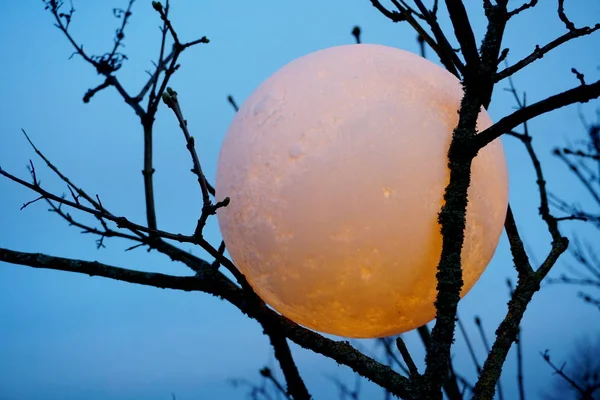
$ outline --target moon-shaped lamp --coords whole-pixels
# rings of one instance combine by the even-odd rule
[[[460,82],[446,70],[419,56],[394,48],[378,45],[361,44],[335,47],[318,51],[290,62],[262,83],[243,104],[230,126],[220,152],[216,180],[216,198],[230,197],[231,203],[217,212],[220,229],[232,260],[264,301],[286,317],[310,329],[345,337],[370,338],[399,334],[425,324],[435,318],[436,270],[440,258],[442,239],[437,218],[449,178],[447,155],[463,92]],[[493,256],[503,227],[509,197],[506,161],[499,139],[482,149],[472,164],[472,182],[468,192],[467,226],[462,258],[464,286],[461,297],[473,287]],[[486,129],[492,122],[483,108],[478,118],[478,130]]]

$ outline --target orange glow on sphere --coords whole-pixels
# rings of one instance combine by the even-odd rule
[[[265,302],[293,321],[315,330],[346,337],[367,338],[400,334],[427,323],[435,317],[436,271],[441,251],[442,238],[437,220],[449,176],[447,154],[463,92],[460,82],[446,70],[417,55],[387,46],[362,44],[334,47],[312,53],[287,64],[262,83],[243,104],[227,131],[219,157],[216,182],[216,198],[231,197],[230,205],[217,211],[218,223],[231,258]],[[463,253],[463,296],[473,287],[493,256],[503,228],[508,199],[508,179],[505,157],[499,139],[481,150],[473,163]],[[485,110],[479,114],[478,129],[482,130],[493,124]]]

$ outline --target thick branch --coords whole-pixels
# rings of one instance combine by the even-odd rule
[[[477,149],[480,149],[499,137],[504,133],[510,131],[519,125],[535,117],[565,106],[576,103],[582,103],[600,97],[600,80],[590,84],[582,85],[545,99],[520,109],[509,115],[501,119],[493,125],[477,135],[473,142]]]
[[[195,277],[178,277],[157,273],[145,272],[122,268],[93,261],[87,261],[51,256],[45,254],[21,252],[3,248],[0,248],[0,261],[13,264],[29,266],[35,268],[50,269],[70,272],[102,277],[126,282],[165,289],[165,288],[187,291],[203,291],[214,295],[220,297],[202,275]],[[206,274],[214,274],[209,267],[205,271]]]
[[[477,81],[472,85],[479,88],[479,94],[481,103],[483,107],[488,108],[491,101],[494,86],[494,82],[493,78],[497,71],[499,60],[501,57],[500,52],[504,33],[508,19],[507,17],[506,2],[497,1],[497,6],[484,5],[486,16],[488,20],[488,24],[485,36],[482,42],[480,51],[481,57],[481,63],[480,70],[477,77]]]
[[[565,237],[553,242],[551,251],[542,265],[536,272],[534,276],[523,278],[519,277],[518,284],[508,305],[508,312],[496,331],[496,339],[486,360],[474,390],[473,400],[490,400],[494,397],[495,385],[499,378],[505,361],[510,348],[517,338],[524,313],[534,294],[539,290],[541,281],[556,262],[561,254],[567,249],[568,241]]]
[[[152,128],[154,118],[145,118],[142,122],[143,128],[143,168],[142,172],[144,184],[144,194],[147,225],[150,230],[157,230],[157,220],[156,216],[154,195],[153,176],[155,170],[153,167],[153,141]]]
[[[396,345],[403,359],[406,364],[409,371],[411,377],[419,377],[420,375],[416,366],[412,358],[408,349],[401,336],[396,338]]]
[[[425,377],[429,382],[426,397],[432,399],[441,398],[441,388],[447,375],[451,345],[454,339],[454,333],[456,312],[461,290],[463,285],[461,263],[461,251],[464,240],[465,220],[467,201],[467,192],[470,182],[470,176],[471,158],[462,156],[464,141],[474,134],[474,128],[475,120],[479,110],[479,104],[470,102],[465,94],[461,108],[461,120],[458,127],[455,131],[449,154],[450,181],[446,189],[444,196],[445,203],[439,215],[439,221],[443,238],[442,251],[436,276],[437,282],[436,311],[436,323],[432,331],[432,340],[427,352]]]
[[[487,106],[491,97],[494,84],[490,77],[496,72],[498,55],[506,21],[506,10],[504,4],[493,6],[487,2],[486,12],[489,22],[481,48],[481,60],[476,81],[469,79],[465,80],[465,93],[461,103],[458,126],[454,130],[448,156],[448,166],[450,170],[450,180],[444,195],[445,203],[439,215],[442,237],[442,251],[437,274],[436,323],[432,331],[432,340],[426,356],[427,367],[425,372],[426,384],[421,395],[429,399],[441,399],[440,387],[447,373],[450,357],[450,348],[454,338],[456,311],[461,289],[463,284],[461,254],[464,240],[465,220],[471,164],[476,152],[470,151],[469,145],[475,138],[475,127],[481,106]]]
[[[480,61],[474,34],[466,11],[462,0],[446,0],[446,4],[456,37],[461,47],[462,52],[466,62],[466,74],[465,78],[475,78],[480,65]]]

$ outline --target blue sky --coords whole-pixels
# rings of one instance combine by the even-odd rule
[[[0,270],[0,399],[168,399],[172,391],[181,399],[242,398],[245,394],[226,383],[229,378],[259,379],[258,368],[273,362],[268,341],[258,324],[245,318],[237,309],[208,295],[156,289],[66,273],[2,264]],[[27,178],[26,164],[33,158],[43,185],[61,194],[65,189],[34,155],[20,131],[22,127],[54,163],[90,193],[98,193],[111,211],[143,223],[141,128],[133,111],[111,90],[104,91],[86,105],[80,100],[87,89],[102,82],[95,72],[76,56],[69,60],[72,51],[40,1],[6,1],[0,33],[3,40],[3,61],[0,65],[0,132],[0,165],[7,170]],[[207,35],[212,42],[184,53],[181,69],[173,79],[207,176],[213,181],[219,146],[234,113],[225,97],[232,93],[240,104],[265,78],[293,59],[319,49],[354,42],[349,30],[358,23],[363,31],[363,42],[383,44],[418,52],[414,34],[406,25],[389,23],[367,0],[283,2],[268,1],[238,2],[174,0],[171,18],[184,41]],[[36,196],[6,179],[0,179],[0,247],[98,261],[130,268],[184,275],[189,273],[182,265],[171,263],[166,257],[142,250],[123,252],[129,243],[109,239],[106,249],[96,250],[94,238],[68,226],[39,203],[19,212],[20,205]],[[549,348],[558,361],[563,359],[575,339],[600,330],[598,311],[577,299],[573,288],[549,286],[536,295],[525,316],[523,332],[528,397],[535,398],[552,377],[538,353]],[[156,125],[155,180],[158,222],[163,230],[190,234],[195,226],[200,198],[183,141],[172,113],[160,110]],[[569,69],[576,66],[591,82],[599,75],[600,54],[592,49],[600,44],[598,34],[572,42],[515,76],[517,89],[526,90],[530,103],[578,84]],[[530,122],[530,128],[548,179],[550,190],[585,206],[591,204],[566,168],[551,157],[551,148],[579,138],[584,133],[577,116],[578,107],[569,107]],[[538,197],[533,170],[523,146],[510,138],[503,138],[510,174],[510,198],[519,227],[536,261],[548,252],[550,238],[537,214]],[[480,314],[490,337],[507,309],[506,277],[515,277],[504,234],[494,259],[474,289],[460,303],[459,312],[474,337],[473,317]],[[123,49],[130,58],[119,73],[120,80],[134,93],[140,87],[158,52],[159,20],[148,0],[137,0]],[[534,10],[516,18],[508,26],[504,45],[511,48],[508,61],[513,62],[564,32],[553,2],[541,2]],[[91,53],[104,53],[111,45],[117,22],[111,8],[126,6],[126,0],[77,3],[72,29],[79,42]],[[351,383],[350,370],[293,345],[299,368],[316,399],[336,396],[335,386],[325,378],[329,374]],[[600,2],[569,1],[566,9],[577,25],[592,24],[600,13]],[[500,83],[489,111],[495,121],[511,111],[515,102]],[[475,372],[460,335],[453,352],[460,372],[473,378]],[[479,2],[467,2],[478,41],[486,25]],[[514,355],[511,351],[502,380],[508,393],[515,393]],[[563,224],[564,230],[592,239],[594,233],[580,222]],[[417,336],[411,332],[405,338],[419,361],[423,352]],[[205,231],[213,244],[219,241],[215,220]],[[591,119],[598,102],[579,107]],[[363,393],[380,393],[380,389],[365,384]],[[554,273],[566,270],[569,258],[565,257]],[[355,341],[360,347],[373,347],[371,341]],[[448,30],[448,22],[442,13],[440,23]],[[476,341],[481,357],[484,348]]]

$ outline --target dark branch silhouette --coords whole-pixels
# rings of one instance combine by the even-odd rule
[[[541,165],[534,151],[526,123],[531,119],[565,106],[598,98],[600,94],[600,81],[587,84],[582,73],[572,70],[580,85],[527,106],[510,84],[519,108],[482,132],[476,133],[476,123],[481,107],[489,107],[496,82],[511,76],[564,43],[599,30],[599,26],[577,28],[565,11],[563,1],[558,2],[557,17],[569,31],[542,47],[537,47],[531,55],[499,71],[498,64],[509,57],[509,50],[501,48],[504,31],[512,17],[535,8],[537,1],[529,1],[510,11],[505,0],[483,1],[487,24],[483,38],[477,38],[471,26],[468,11],[461,0],[446,0],[445,4],[460,48],[454,50],[437,20],[438,0],[429,10],[421,0],[414,0],[414,8],[402,0],[391,0],[396,10],[391,11],[375,0],[370,2],[383,16],[394,22],[406,22],[415,30],[424,56],[426,44],[439,57],[443,66],[463,82],[464,90],[457,125],[453,131],[448,157],[449,178],[438,220],[442,234],[442,249],[437,270],[436,320],[431,332],[426,325],[418,330],[426,350],[425,370],[421,373],[401,338],[381,340],[391,361],[386,365],[364,354],[346,342],[331,340],[298,325],[270,309],[256,294],[232,261],[225,254],[225,244],[213,245],[203,238],[203,228],[219,207],[226,207],[230,199],[214,199],[214,189],[203,174],[202,164],[195,150],[196,140],[187,124],[176,92],[170,86],[170,80],[179,68],[181,55],[186,49],[209,41],[205,36],[188,42],[183,41],[169,15],[169,2],[152,1],[152,5],[162,23],[158,55],[154,71],[133,97],[116,75],[128,58],[121,52],[127,26],[132,23],[133,0],[129,0],[127,8],[113,11],[120,21],[112,47],[102,55],[88,54],[76,40],[70,29],[75,9],[65,10],[61,0],[45,0],[44,4],[77,56],[95,69],[102,81],[84,94],[83,101],[88,102],[105,89],[114,88],[139,119],[143,134],[143,169],[145,225],[113,213],[100,199],[73,182],[28,139],[34,151],[67,187],[70,197],[56,193],[39,182],[34,165],[30,162],[31,182],[0,168],[0,174],[37,195],[22,208],[42,200],[49,204],[51,211],[72,225],[98,237],[97,246],[104,247],[104,238],[119,237],[134,243],[129,249],[142,247],[159,252],[189,267],[194,275],[184,277],[138,271],[105,264],[0,248],[0,261],[13,264],[72,272],[161,288],[208,293],[229,302],[247,316],[259,322],[272,345],[286,382],[279,382],[270,368],[263,368],[260,375],[281,395],[297,399],[311,398],[292,357],[288,340],[349,367],[359,375],[374,382],[387,392],[405,399],[442,399],[443,393],[451,400],[462,398],[468,389],[474,399],[492,399],[500,391],[499,380],[510,346],[519,341],[521,321],[530,301],[570,242],[561,232],[559,222],[574,219],[600,220],[597,216],[580,211],[565,217],[554,217],[549,206],[558,198],[548,194]],[[485,335],[480,336],[489,352],[482,365],[471,355],[479,374],[473,385],[453,370],[451,349],[455,336],[458,304],[463,283],[461,258],[466,222],[467,192],[470,184],[471,164],[478,151],[505,133],[522,140],[533,163],[540,194],[540,213],[552,237],[551,249],[541,264],[532,266],[510,206],[504,223],[515,267],[519,278],[515,287],[511,287],[507,314],[496,330],[495,340],[490,345]],[[184,137],[202,197],[196,229],[192,234],[174,233],[159,229],[154,201],[153,166],[153,127],[157,111],[163,102],[174,114]],[[556,153],[584,184],[591,187],[581,160],[598,160],[599,141],[597,128],[593,140],[596,150],[561,150]],[[167,241],[198,245],[213,258],[209,261],[194,256]],[[96,217],[98,226],[86,225],[71,215],[71,211]],[[580,251],[575,257],[594,274],[598,264],[588,263]],[[251,385],[253,395],[270,396],[264,385],[260,391]],[[357,26],[351,31],[357,44],[361,42],[361,29]],[[563,282],[586,285],[588,281],[566,277]],[[228,100],[237,112],[239,106],[230,95]],[[222,273],[221,266],[233,275],[234,281]],[[358,396],[356,389],[343,392],[350,396]],[[172,49],[168,52],[166,41],[173,41]],[[522,124],[524,133],[514,131]],[[390,364],[394,364],[404,375],[396,371]],[[580,161],[570,161],[574,154]],[[589,296],[589,302],[599,301]],[[522,370],[519,380],[522,389]]]

